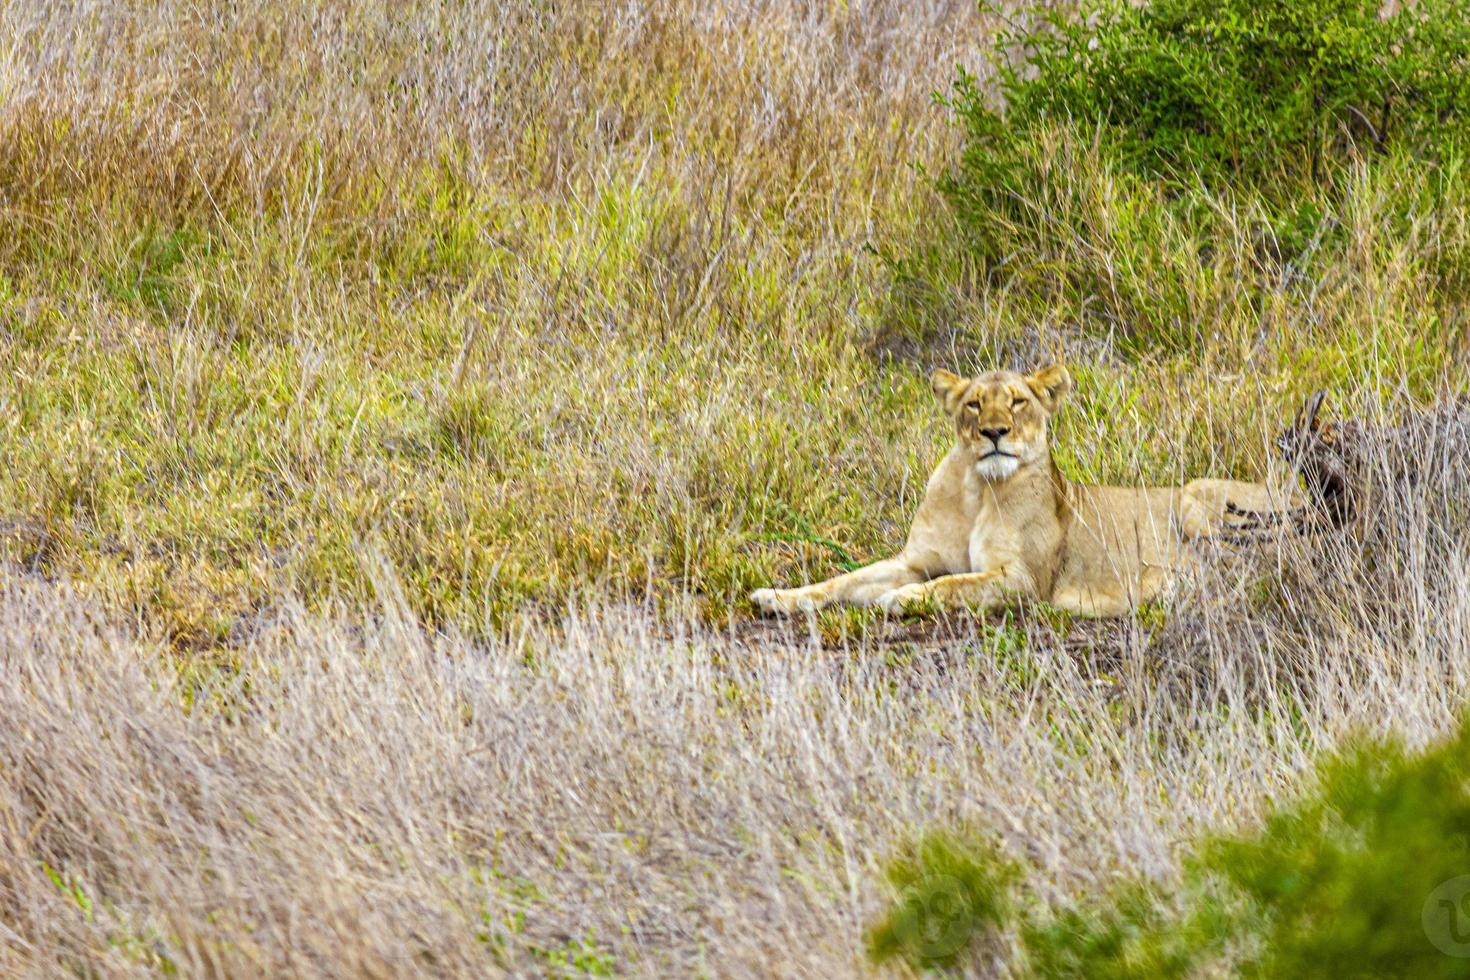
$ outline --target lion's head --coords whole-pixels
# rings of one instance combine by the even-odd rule
[[[992,371],[969,380],[942,369],[931,374],[931,384],[944,409],[955,421],[961,445],[974,455],[976,473],[988,481],[1008,480],[1022,468],[1048,459],[1047,421],[1071,387],[1070,376],[1064,367],[1054,364],[1027,375],[1006,371]]]

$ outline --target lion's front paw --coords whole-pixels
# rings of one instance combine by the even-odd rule
[[[763,587],[752,592],[749,597],[752,604],[764,612],[783,615],[799,612],[810,612],[816,609],[815,601],[798,589],[780,590]]]
[[[903,612],[912,607],[925,604],[930,599],[930,592],[923,583],[911,583],[885,593],[877,599],[876,604],[884,611],[888,613],[896,613]]]

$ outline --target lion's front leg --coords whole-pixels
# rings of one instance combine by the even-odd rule
[[[768,613],[787,614],[813,611],[838,602],[867,605],[897,588],[920,581],[923,576],[900,557],[885,560],[825,581],[794,589],[758,589],[751,593],[750,600],[758,608]]]
[[[1000,605],[1021,590],[1018,583],[1009,582],[1004,571],[997,570],[980,573],[964,573],[941,576],[925,582],[906,585],[884,595],[876,603],[886,611],[895,612],[914,607],[936,607],[942,610],[964,607],[984,610]]]

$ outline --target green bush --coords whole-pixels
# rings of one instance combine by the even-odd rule
[[[972,78],[962,75],[958,101],[971,130],[964,176],[985,183],[1003,182],[1015,143],[1028,139],[1036,126],[1050,123],[1077,126],[1096,137],[1119,168],[1182,188],[1201,182],[1216,189],[1230,183],[1260,189],[1316,182],[1357,152],[1401,146],[1435,160],[1462,150],[1470,114],[1470,6],[1461,0],[1421,0],[1394,16],[1380,16],[1378,0],[1160,0],[1145,6],[1102,0],[1074,15],[1044,11],[1042,30],[1001,36],[1002,48],[1021,44],[1026,54],[1020,66],[998,58],[1006,113],[993,111]]]
[[[1362,743],[1322,767],[1320,791],[1298,805],[1273,815],[1259,833],[1210,841],[1203,849],[1195,876],[1214,875],[1245,898],[1256,914],[1250,921],[1263,940],[1252,972],[1271,977],[1346,977],[1359,976],[1470,977],[1470,811],[1470,724],[1462,724],[1454,739],[1416,756],[1397,743]]]
[[[995,947],[994,932],[1010,928],[1019,938],[1019,973],[1044,977],[1129,978],[1179,977],[1224,972],[1268,978],[1470,977],[1470,723],[1463,723],[1451,740],[1414,754],[1395,741],[1361,741],[1321,765],[1316,791],[1272,813],[1258,830],[1204,840],[1186,860],[1179,881],[1167,889],[1142,880],[1128,882],[1096,900],[1049,912],[1026,907],[1007,893],[989,893],[974,925],[947,935],[989,935],[981,955]],[[939,848],[921,844],[919,864],[905,865],[903,881],[912,884],[951,875],[955,853],[987,853],[987,867],[1006,867],[992,845],[949,841]],[[906,893],[876,935],[947,934],[914,913],[915,899]],[[912,943],[873,944],[875,953],[908,954],[919,947]],[[941,966],[962,962],[968,949],[953,950]],[[991,887],[1008,886],[1015,878],[991,875]],[[935,965],[932,958],[908,955],[915,966]]]
[[[975,268],[974,280],[1042,301],[1037,313],[1086,320],[1135,340],[1168,346],[1194,342],[1203,304],[1239,302],[1281,288],[1283,267],[1344,246],[1353,183],[1363,184],[1362,168],[1388,167],[1397,187],[1382,219],[1395,236],[1407,235],[1416,217],[1456,194],[1470,128],[1470,1],[1424,0],[1393,16],[1379,17],[1377,0],[1161,0],[1141,6],[1110,0],[1085,0],[1077,11],[1036,10],[1021,19],[1028,27],[1001,34],[993,54],[996,76],[987,86],[963,71],[949,103],[966,129],[961,160],[938,181],[957,221],[961,251]],[[920,248],[897,277],[904,289],[936,279],[933,253]],[[968,278],[941,268],[938,278]]]
[[[997,928],[1014,915],[1010,894],[1020,871],[991,841],[979,834],[935,832],[922,838],[909,853],[894,861],[888,869],[888,880],[899,896],[885,920],[870,933],[869,953],[877,963],[900,957],[922,968],[950,967],[963,958],[975,956],[995,942]]]

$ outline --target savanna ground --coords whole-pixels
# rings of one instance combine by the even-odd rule
[[[14,974],[383,975],[519,972],[823,976],[867,971],[863,937],[889,898],[881,871],[894,851],[928,825],[988,826],[1020,862],[1035,902],[1062,903],[1137,872],[1167,881],[1186,842],[1206,830],[1247,825],[1351,731],[1396,732],[1417,745],[1449,731],[1465,692],[1470,601],[1461,504],[1435,508],[1450,479],[1422,480],[1393,518],[1402,546],[1366,555],[1346,538],[1277,541],[1220,554],[1202,580],[1124,623],[1074,623],[1046,608],[909,625],[857,613],[753,625],[748,589],[828,574],[892,550],[949,435],[924,382],[928,370],[1068,361],[1078,387],[1053,429],[1062,470],[1075,481],[1165,482],[1202,474],[1282,478],[1271,440],[1307,392],[1326,386],[1339,412],[1387,422],[1465,386],[1464,283],[1443,260],[1470,241],[1462,199],[1405,209],[1434,177],[1406,159],[1348,173],[1329,247],[1274,257],[1245,206],[1211,197],[1222,230],[1207,250],[1179,245],[1075,143],[1039,145],[1073,209],[1041,249],[1011,259],[1036,274],[996,280],[966,262],[934,178],[957,158],[965,131],[934,98],[967,66],[986,87],[1000,15],[963,2],[520,4],[55,5],[0,3],[0,966]]]

